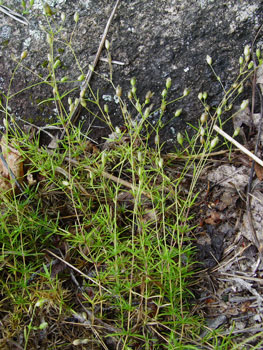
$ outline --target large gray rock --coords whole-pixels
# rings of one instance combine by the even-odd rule
[[[202,111],[202,106],[197,97],[199,91],[208,91],[208,102],[216,106],[223,96],[222,88],[206,62],[206,54],[213,58],[213,66],[226,89],[230,87],[239,71],[238,60],[243,51],[244,46],[251,43],[262,21],[263,5],[262,1],[236,0],[225,1],[221,0],[169,0],[135,1],[121,1],[109,31],[108,38],[111,43],[112,60],[122,61],[125,65],[114,65],[113,81],[116,85],[121,84],[125,97],[130,87],[130,78],[136,75],[138,94],[143,101],[147,90],[155,92],[153,99],[157,107],[167,77],[172,77],[172,87],[169,93],[169,99],[173,99],[181,95],[185,88],[191,89],[191,94],[168,109],[163,121],[168,122],[177,108],[183,108],[182,115],[167,125],[164,130],[165,136],[172,143],[178,130],[186,129],[186,122],[196,123]],[[1,25],[0,30],[0,90],[7,93],[11,75],[16,65],[11,56],[20,57],[21,52],[27,48],[29,55],[23,62],[27,69],[18,68],[11,87],[12,94],[39,81],[36,73],[44,77],[48,76],[47,62],[48,46],[42,25],[48,28],[40,0],[35,0],[35,4],[24,16],[29,22],[28,27],[0,12]],[[72,36],[72,46],[85,74],[96,53],[104,28],[115,2],[111,0],[77,0],[73,1],[59,0],[47,0],[55,14],[49,20],[59,26],[61,13],[65,11],[66,21],[57,38],[69,40],[75,24],[73,16],[76,11],[81,16]],[[54,109],[55,105],[51,102],[37,106],[38,102],[52,97],[52,88],[43,83],[19,94],[10,100],[11,111],[17,119],[23,118],[37,124],[45,124],[55,119],[56,113]],[[60,41],[55,44],[54,57],[61,59],[62,65],[56,70],[57,78],[67,75],[73,80],[80,76],[80,71],[69,49]],[[109,105],[114,124],[121,124],[120,113],[114,100],[114,92],[110,84],[95,75],[92,79],[91,84],[95,91],[98,87],[103,105],[103,98],[113,100]],[[16,11],[22,13],[21,0],[8,0],[3,4]],[[96,70],[101,74],[108,74],[108,64],[101,61]],[[78,87],[78,83],[62,85],[61,91],[74,87]],[[107,133],[106,129],[96,129],[93,133],[100,135]],[[262,34],[256,45],[262,48]],[[77,96],[80,88],[71,94]],[[136,115],[135,111],[131,109],[132,114]],[[107,55],[103,51],[102,58]],[[158,117],[157,112],[153,119]]]

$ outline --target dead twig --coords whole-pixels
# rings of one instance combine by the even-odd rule
[[[139,189],[135,186],[129,182],[115,176],[107,172],[103,171],[102,170],[101,174],[103,177],[115,182],[115,183],[120,184],[137,192]],[[68,157],[65,157],[65,160],[69,161],[74,165],[80,166],[81,164],[77,161]],[[92,167],[84,165],[81,165],[84,167],[82,168],[89,171],[92,173],[94,173],[95,169],[92,168]],[[151,199],[152,199],[151,195],[144,191],[141,191],[142,194]]]
[[[214,124],[213,129],[226,139],[236,146],[236,147],[251,158],[260,165],[263,166],[263,161],[260,159],[254,154],[248,150],[242,145],[226,133],[216,125],[215,126]]]
[[[0,11],[17,21],[23,24],[28,25],[29,25],[29,23],[27,19],[18,13],[3,5],[0,5]]]
[[[47,253],[48,253],[65,264],[72,269],[80,274],[80,275],[89,280],[96,285],[110,294],[112,294],[112,292],[104,287],[98,282],[84,273],[74,266],[51,251],[47,249],[46,248]]]

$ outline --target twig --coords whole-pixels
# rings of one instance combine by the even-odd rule
[[[226,133],[216,125],[214,125],[213,128],[216,131],[222,136],[232,143],[233,144],[238,148],[244,153],[247,155],[260,165],[263,166],[263,161],[260,159],[258,157],[248,150],[238,142]]]
[[[220,150],[222,151],[212,152],[208,154],[203,153],[194,155],[178,155],[175,153],[169,153],[164,156],[164,158],[169,158],[181,160],[194,159],[199,159],[205,156],[210,157],[211,157],[227,153],[229,151],[225,150]],[[231,150],[234,151],[236,150]]]
[[[21,15],[7,7],[2,5],[0,5],[0,11],[17,21],[23,24],[28,25],[29,25],[29,22]]]
[[[84,81],[84,84],[81,90],[86,90],[89,85],[93,72],[99,60],[101,52],[102,52],[108,31],[113,18],[117,8],[120,1],[121,0],[117,0],[109,18],[107,23],[97,51],[95,58],[93,62],[93,70],[89,70]],[[72,112],[69,123],[67,124],[74,124],[76,121],[78,117],[81,107],[80,98],[78,102],[75,106]],[[63,139],[64,136],[66,131],[65,132],[65,128],[61,134],[60,139]]]
[[[123,65],[121,66],[125,65],[125,63],[120,61],[115,60],[111,60],[111,63],[114,64],[119,65]],[[109,60],[108,58],[101,57],[103,58],[100,58],[100,61],[107,62],[108,64]]]
[[[104,287],[98,282],[81,271],[77,268],[73,266],[73,265],[69,263],[65,260],[60,257],[51,251],[47,249],[45,250],[51,255],[65,264],[77,272],[85,278],[89,280],[93,283],[97,285],[104,290],[110,294],[113,294],[109,290]]]
[[[124,186],[133,190],[133,191],[138,190],[138,188],[129,182],[115,176],[107,172],[103,171],[101,173],[103,177],[115,182],[115,183],[120,184]],[[81,165],[77,160],[67,157],[65,157],[65,160],[69,161],[73,164],[78,166]],[[95,169],[92,168],[92,167],[84,165],[82,165],[84,169],[89,171],[92,173],[94,173]],[[142,194],[151,199],[152,199],[151,195],[144,191],[141,191]]]

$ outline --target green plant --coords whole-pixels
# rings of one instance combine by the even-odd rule
[[[94,117],[103,120],[112,132],[105,143],[105,149],[101,150],[91,144],[80,128],[70,124],[70,120],[75,103],[70,96],[73,90],[65,91],[60,87],[66,79],[57,79],[56,72],[61,63],[54,53],[54,46],[63,24],[57,26],[48,18],[47,40],[50,46],[48,65],[49,72],[46,78],[41,78],[40,84],[48,84],[52,90],[58,113],[56,127],[66,131],[63,140],[56,139],[57,145],[52,151],[41,145],[41,133],[48,133],[43,127],[34,134],[28,134],[18,126],[8,110],[8,104],[18,93],[11,95],[11,87],[16,75],[14,71],[7,94],[2,93],[1,109],[5,114],[6,136],[23,158],[27,171],[23,194],[17,195],[12,191],[1,193],[2,211],[0,242],[2,251],[0,268],[3,277],[1,283],[1,312],[8,316],[5,321],[7,325],[0,340],[4,346],[23,334],[23,349],[32,348],[36,337],[46,340],[50,337],[49,347],[68,349],[73,345],[90,344],[107,349],[107,341],[126,349],[140,348],[147,349],[215,349],[235,349],[232,336],[222,338],[219,332],[213,330],[203,339],[199,335],[205,321],[191,312],[193,300],[191,285],[194,274],[194,252],[191,242],[191,234],[196,224],[192,210],[198,197],[197,182],[210,153],[218,141],[212,133],[214,124],[218,122],[222,127],[221,115],[235,99],[234,95],[252,72],[241,65],[241,71],[237,81],[230,91],[225,91],[225,98],[213,115],[206,101],[207,93],[201,93],[199,97],[205,108],[194,136],[178,134],[178,146],[176,156],[183,162],[175,164],[172,159],[163,155],[159,135],[167,105],[177,102],[190,93],[186,88],[180,97],[169,101],[169,90],[173,81],[168,78],[160,98],[159,119],[156,125],[151,124],[149,116],[154,112],[149,106],[152,96],[150,91],[142,102],[136,93],[136,78],[131,78],[131,88],[127,96],[138,115],[138,119],[132,119],[120,86],[114,84],[109,43],[106,42],[110,74],[109,79],[118,100],[124,128],[114,126],[107,105],[101,106],[99,96],[88,86],[89,91],[80,91],[81,105]],[[74,32],[65,44],[75,56],[71,43],[73,39]],[[25,63],[26,53],[22,53],[16,69]],[[85,78],[83,69],[75,58],[80,71],[79,82]],[[184,184],[185,176],[191,174],[191,180],[186,189]],[[174,117],[179,117],[182,111],[177,104]],[[97,106],[97,114],[89,108],[89,104]],[[155,147],[149,147],[151,137],[155,139]],[[74,19],[77,27],[78,17],[75,13]],[[75,332],[68,329],[69,324]],[[207,62],[212,65],[211,57]]]

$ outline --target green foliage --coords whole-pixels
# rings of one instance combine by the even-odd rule
[[[7,92],[2,94],[1,108],[5,115],[6,133],[24,160],[28,178],[32,177],[34,181],[25,185],[23,194],[0,194],[2,202],[1,209],[0,243],[2,252],[0,260],[1,282],[1,313],[10,314],[2,338],[7,342],[23,334],[23,349],[31,349],[35,335],[45,330],[51,339],[49,346],[55,349],[56,337],[64,349],[94,341],[104,344],[104,337],[113,337],[128,350],[140,345],[140,349],[201,349],[235,349],[231,336],[222,338],[217,331],[209,332],[203,339],[199,336],[205,321],[192,313],[193,296],[190,288],[194,273],[194,253],[190,238],[195,222],[191,211],[198,197],[196,186],[198,179],[212,148],[218,147],[211,129],[216,122],[223,126],[222,115],[229,110],[245,81],[251,73],[248,68],[248,51],[241,63],[240,75],[230,90],[225,92],[225,98],[213,114],[207,102],[208,92],[200,93],[199,98],[205,109],[198,126],[193,126],[196,132],[192,138],[187,132],[177,134],[178,146],[174,156],[184,161],[179,176],[175,176],[176,163],[171,159],[163,157],[159,134],[164,125],[163,119],[168,105],[175,105],[174,118],[181,116],[179,101],[190,93],[186,88],[179,97],[169,100],[172,82],[169,77],[160,96],[160,105],[155,110],[149,106],[153,94],[149,91],[143,100],[136,95],[136,78],[131,78],[131,89],[126,96],[138,115],[136,119],[131,117],[121,86],[116,86],[113,81],[113,75],[108,42],[106,48],[109,60],[110,82],[119,102],[119,110],[123,118],[123,128],[113,125],[107,105],[101,106],[99,96],[88,86],[89,92],[81,91],[80,97],[82,105],[90,115],[103,121],[112,132],[105,144],[103,151],[90,144],[88,136],[83,134],[80,127],[71,126],[70,119],[75,103],[72,93],[75,89],[65,91],[63,84],[66,80],[58,79],[56,75],[62,62],[53,54],[56,39],[63,27],[64,15],[59,27],[52,22],[52,12],[46,11],[48,26],[46,32],[50,50],[47,61],[41,64],[49,70],[47,78],[40,78],[39,84],[47,84],[53,92],[53,98],[42,99],[41,103],[54,101],[57,107],[58,117],[54,127],[65,130],[65,136],[52,151],[40,144],[40,133],[28,134],[17,126],[8,109],[9,99],[15,99],[18,93],[11,95],[11,86],[18,68],[26,63],[26,54],[18,61]],[[62,327],[52,339],[54,324],[78,314],[80,309],[87,313],[82,324],[89,315],[90,326],[77,331],[78,338],[72,339],[72,332]],[[74,14],[75,26],[69,41],[65,43],[75,57],[72,43],[80,16]],[[112,328],[104,334],[94,320],[100,320]],[[78,82],[85,79],[84,70],[76,58],[79,74]],[[150,116],[158,111],[160,117],[154,126],[150,121]],[[191,174],[191,180],[186,192],[184,186],[185,176]],[[96,114],[88,108],[89,103],[98,108]],[[153,148],[148,147],[153,138],[156,142]],[[207,60],[212,69],[212,59],[208,56]],[[76,327],[75,322],[68,321],[70,325]],[[22,90],[32,89],[36,84]],[[67,336],[62,337],[63,330]]]

